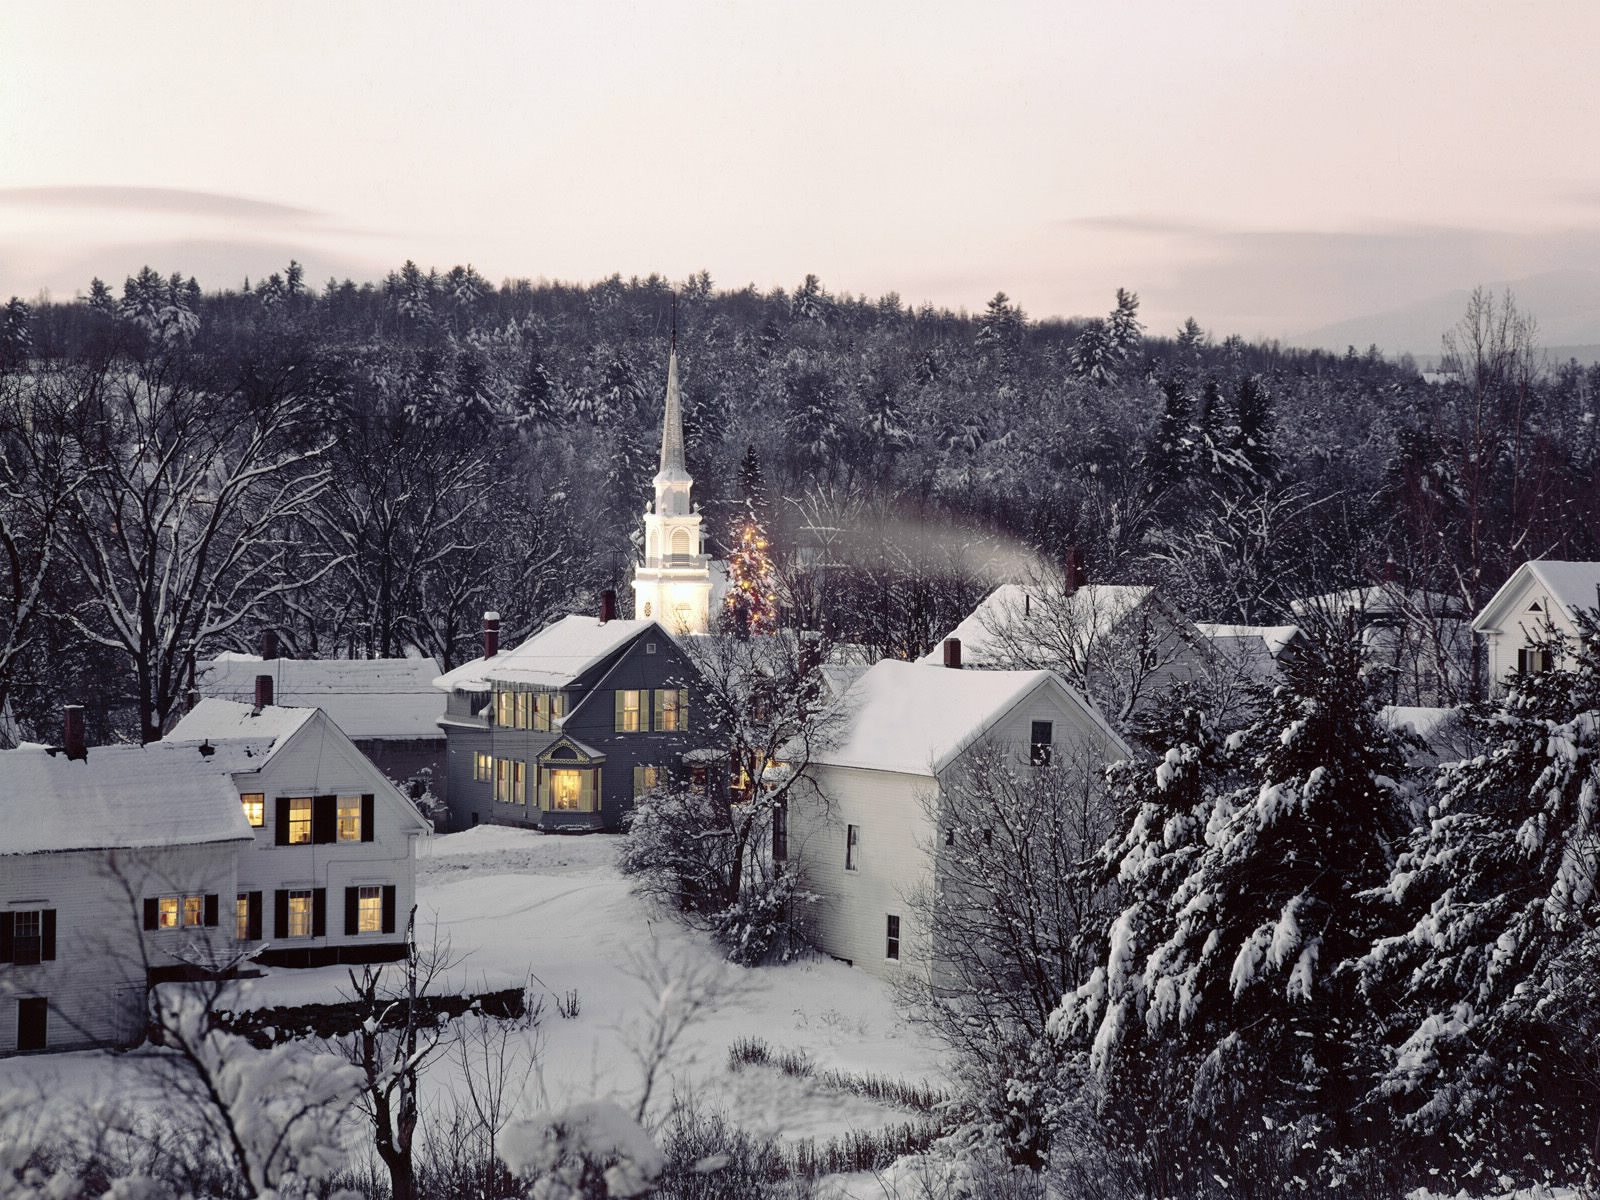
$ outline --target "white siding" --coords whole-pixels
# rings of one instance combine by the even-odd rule
[[[237,842],[144,851],[41,853],[0,859],[0,911],[56,910],[55,959],[30,966],[0,965],[0,1055],[16,1050],[18,998],[48,998],[47,1046],[50,1050],[129,1042],[142,1026],[146,956],[151,967],[215,960],[231,950]],[[208,892],[219,897],[218,927],[149,932],[142,930],[144,898]]]
[[[1499,629],[1482,629],[1488,652],[1488,666],[1495,693],[1504,692],[1506,680],[1517,672],[1519,652],[1546,636],[1549,626],[1570,638],[1576,638],[1578,630],[1563,606],[1555,600],[1530,572],[1525,574],[1517,594],[1509,598],[1508,616],[1501,621]],[[1540,612],[1531,611],[1536,603]]]
[[[256,831],[255,843],[240,849],[237,891],[263,891],[262,935],[276,950],[392,942],[400,939],[415,896],[415,841],[426,832],[414,808],[352,743],[319,714],[277,751],[261,771],[234,776],[239,793],[260,792],[265,795],[265,825]],[[365,795],[374,795],[374,840],[288,846],[275,845],[275,815],[278,798],[326,795]],[[326,937],[289,941],[275,940],[273,903],[276,889],[326,888]],[[396,887],[396,928],[392,934],[345,935],[344,889],[363,885]]]

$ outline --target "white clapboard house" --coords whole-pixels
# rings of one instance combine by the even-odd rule
[[[1600,562],[1533,560],[1520,565],[1472,621],[1472,629],[1484,638],[1492,687],[1502,690],[1507,679],[1516,673],[1542,671],[1556,665],[1548,644],[1556,633],[1572,639],[1577,633],[1576,615],[1579,610],[1600,608]]]
[[[827,746],[813,750],[789,799],[782,850],[806,890],[819,898],[806,907],[807,934],[824,953],[888,978],[906,969],[928,971],[931,961],[928,931],[918,928],[911,899],[932,883],[944,837],[928,805],[981,748],[1010,755],[1022,772],[1072,758],[1104,763],[1125,758],[1132,752],[1090,702],[1050,671],[968,670],[885,659],[867,670],[840,701]]]
[[[415,809],[319,710],[203,701],[166,740],[146,746],[87,746],[80,709],[69,708],[63,745],[0,751],[0,1054],[129,1043],[142,1033],[148,986],[224,966],[239,950],[254,950],[258,961],[289,966],[388,960],[404,952],[404,924],[414,896],[415,842],[429,828]]]

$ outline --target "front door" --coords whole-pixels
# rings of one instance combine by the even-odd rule
[[[18,1000],[17,1029],[17,1050],[22,1051],[45,1050],[47,1043],[47,1022],[48,1002],[46,998],[27,998]]]

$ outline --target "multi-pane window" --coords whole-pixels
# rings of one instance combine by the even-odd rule
[[[887,916],[886,929],[886,958],[890,960],[899,960],[901,936],[900,919],[898,915],[891,914]]]
[[[534,694],[526,692],[517,692],[515,696],[515,728],[522,730],[527,730],[534,727]]]
[[[12,953],[11,960],[18,965],[31,965],[41,962],[42,928],[42,914],[40,910],[17,911],[13,918]]]
[[[857,870],[859,866],[859,856],[860,826],[853,824],[848,824],[846,830],[846,844],[845,869],[849,871]]]
[[[682,731],[687,729],[688,711],[688,689],[655,689],[654,694],[654,728],[658,731]]]
[[[265,823],[265,798],[263,793],[244,793],[241,797],[244,812],[250,825],[255,828],[263,828]]]
[[[512,760],[512,785],[511,802],[525,807],[527,803],[527,763],[522,760]]]
[[[476,782],[488,782],[492,780],[493,774],[493,758],[491,754],[480,752],[474,752],[474,768],[473,777]]]
[[[500,691],[495,694],[495,724],[503,728],[514,728],[515,716],[515,694],[507,691]]]
[[[357,905],[358,922],[357,933],[379,933],[383,931],[383,905],[382,900],[383,888],[379,886],[363,886],[359,889]]]
[[[642,765],[633,767],[633,796],[637,798],[657,789],[662,783],[662,770],[659,766],[649,765]]]
[[[1030,737],[1030,762],[1036,766],[1046,766],[1050,764],[1052,757],[1053,725],[1051,721],[1033,720],[1031,724]]]
[[[181,902],[183,898],[176,896],[162,896],[159,902],[159,922],[158,927],[163,930],[177,928],[180,924],[182,908]]]
[[[236,939],[241,942],[250,940],[250,899],[248,893],[238,893],[236,901]]]
[[[548,790],[550,807],[554,811],[588,811],[590,807],[589,789],[586,785],[586,777],[591,773],[576,769],[551,769],[549,773]]]
[[[498,757],[495,761],[495,800],[499,803],[512,803],[512,760]]]
[[[188,926],[199,926],[203,924],[204,910],[204,897],[199,895],[185,895],[182,902],[183,915],[183,925]]]
[[[288,923],[287,936],[291,938],[311,938],[313,928],[313,894],[311,890],[290,890],[287,897]]]
[[[294,797],[287,800],[289,807],[289,845],[311,844],[313,838],[313,801],[311,797]]]
[[[535,716],[535,730],[549,732],[559,729],[566,716],[566,698],[564,694],[556,693],[543,693],[536,696],[537,704]]]
[[[146,927],[161,930],[175,929],[181,927],[197,927],[205,924],[205,914],[206,896],[198,894],[160,896],[154,903],[154,924],[149,923],[148,914]]]
[[[637,690],[619,690],[616,694],[616,711],[615,732],[639,732],[648,730],[644,705],[645,692]]]
[[[362,822],[362,811],[363,803],[361,795],[347,796],[338,797],[337,820],[337,841],[361,841],[363,837]]]
[[[1547,647],[1525,647],[1518,650],[1518,672],[1526,674],[1540,673],[1551,670],[1553,664],[1553,655]]]

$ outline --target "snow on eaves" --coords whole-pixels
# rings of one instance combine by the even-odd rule
[[[1203,636],[1213,643],[1234,641],[1259,643],[1266,654],[1275,661],[1300,633],[1299,627],[1291,624],[1266,626],[1195,622],[1194,627]]]
[[[204,699],[178,722],[165,740],[170,744],[207,744],[215,750],[212,760],[224,769],[234,771],[257,770],[316,714],[316,708],[273,706],[257,709],[252,704],[209,698]]]
[[[435,678],[432,685],[441,691],[487,692],[495,682],[556,689],[566,687],[592,667],[644,632],[653,629],[660,638],[670,641],[672,637],[655,620],[613,620],[602,622],[593,616],[573,614],[554,622],[515,647],[489,659],[477,658]]]
[[[441,735],[437,722],[444,713],[445,699],[432,685],[440,666],[435,658],[395,659],[276,659],[268,661],[253,656],[227,655],[214,659],[202,669],[197,682],[204,696],[241,702],[253,702],[256,676],[266,674],[273,676],[275,703],[285,707],[321,707],[351,739],[438,739]]]
[[[249,840],[253,837],[228,770],[190,744],[175,745],[164,742],[143,746],[92,746],[80,761],[46,749],[23,749],[0,752],[0,855],[124,848],[146,848]]]
[[[1152,588],[1142,585],[1087,584],[1067,596],[1042,598],[1020,584],[1002,584],[984,600],[919,661],[930,664],[943,663],[943,640],[953,637],[960,640],[965,665],[983,667],[1002,664],[1018,650],[1026,651],[1030,645],[1054,646],[1065,636],[1078,644],[1079,649],[1110,632],[1150,596]],[[997,628],[1008,631],[1004,642],[995,635]]]
[[[1049,671],[954,670],[922,663],[883,660],[868,670],[846,693],[838,708],[840,731],[830,745],[812,750],[811,763],[931,776],[939,773],[1008,711],[1041,686],[1065,686]]]
[[[1600,606],[1600,562],[1549,560],[1529,560],[1513,572],[1473,620],[1472,627],[1477,632],[1493,631],[1511,615],[1507,610],[1509,604],[1522,590],[1522,585],[1529,576],[1564,610],[1569,620],[1574,618],[1577,611]]]

